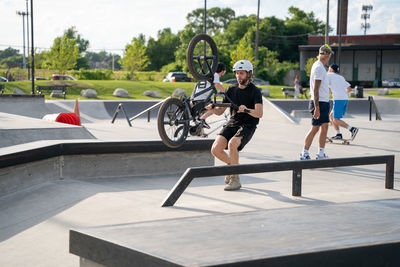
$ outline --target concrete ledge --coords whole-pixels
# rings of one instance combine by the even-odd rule
[[[112,142],[102,142],[98,141],[88,142],[75,142],[67,143],[63,142],[52,144],[46,146],[39,142],[37,147],[33,146],[29,149],[24,149],[20,145],[18,150],[0,154],[0,196],[19,191],[50,180],[67,179],[143,176],[166,174],[176,174],[181,173],[189,167],[209,165],[214,165],[214,158],[209,151],[214,140],[190,140],[178,149],[171,149],[167,147],[160,141]]]
[[[400,262],[400,230],[397,225],[400,218],[400,205],[397,199],[372,202],[352,203],[337,205],[326,205],[318,207],[304,207],[293,209],[282,209],[176,219],[88,228],[79,230],[70,230],[69,252],[81,257],[82,267],[95,265],[83,265],[85,261],[100,264],[94,266],[398,266]],[[369,214],[374,214],[373,219]]]
[[[36,95],[28,94],[23,95],[13,94],[0,94],[0,101],[8,101],[12,100],[21,101],[21,100],[36,101],[43,102],[44,104],[44,95],[34,94]]]

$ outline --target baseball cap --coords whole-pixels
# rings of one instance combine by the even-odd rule
[[[333,64],[329,67],[333,69],[335,73],[339,73],[339,66],[335,64]]]
[[[326,44],[322,45],[319,49],[319,54],[321,55],[334,54],[334,53],[331,48],[328,44]]]

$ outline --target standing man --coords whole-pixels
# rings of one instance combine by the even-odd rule
[[[339,66],[333,63],[329,68],[328,73],[328,77],[329,87],[332,93],[333,99],[333,108],[330,114],[330,118],[333,126],[337,133],[337,134],[331,138],[339,140],[344,138],[343,137],[340,131],[340,127],[346,128],[350,131],[351,135],[351,140],[353,140],[358,132],[358,128],[350,126],[341,119],[345,114],[347,109],[348,101],[348,94],[351,90],[350,85],[344,78],[343,76],[339,75]]]
[[[255,86],[251,81],[253,69],[252,63],[247,60],[240,60],[234,64],[233,69],[238,83],[229,87],[226,92],[223,102],[236,104],[238,110],[231,109],[231,116],[228,122],[221,131],[214,142],[212,147],[211,152],[215,157],[229,165],[239,164],[239,153],[252,137],[255,131],[260,118],[263,116],[262,97],[260,89]],[[228,191],[241,189],[240,179],[238,175],[227,175],[225,178],[226,187],[223,189]],[[217,107],[213,108],[212,103],[205,108],[211,111],[218,116],[224,113],[226,107]],[[228,149],[229,154],[223,150]]]
[[[329,62],[330,58],[333,53],[329,45],[325,44],[319,48],[318,60],[312,66],[310,78],[310,88],[311,96],[309,106],[310,113],[312,114],[312,126],[305,138],[304,143],[304,148],[300,156],[300,160],[310,160],[309,151],[310,147],[316,134],[320,131],[319,136],[319,150],[316,159],[324,159],[328,158],[325,152],[325,146],[329,120],[329,112],[330,108],[329,99],[329,87],[326,69],[325,70],[325,65]]]

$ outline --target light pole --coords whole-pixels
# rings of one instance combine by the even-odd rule
[[[327,6],[326,17],[325,34],[325,44],[328,44],[329,46],[329,0],[327,0]]]
[[[259,16],[260,4],[260,0],[258,0],[257,18],[256,28],[256,32],[255,49],[255,64],[254,73],[254,77],[256,77],[257,73],[258,55],[258,51],[259,33]]]
[[[207,6],[206,4],[207,0],[204,0],[204,17],[203,15],[204,19],[204,23],[203,21],[204,25],[203,24],[204,28],[204,34],[208,33],[206,31],[207,28],[206,27],[206,19],[207,9],[206,5]]]
[[[22,63],[23,69],[26,69],[26,65],[25,50],[25,17],[27,14],[27,13],[19,11],[17,11],[16,14],[20,16],[22,16],[23,28],[23,65]]]
[[[364,35],[366,35],[366,30],[370,28],[370,24],[368,22],[367,24],[367,19],[370,19],[370,14],[367,13],[374,8],[373,7],[372,5],[363,5],[362,7],[362,11],[364,12],[361,16],[362,19],[364,19],[364,23],[361,24],[361,28],[364,29]]]
[[[35,84],[34,80],[35,76],[34,71],[35,73],[34,56],[34,39],[33,22],[33,0],[30,1],[31,5],[31,10],[30,15],[31,13],[31,60],[31,67],[32,73],[31,77],[32,81],[32,95],[35,95]]]
[[[338,64],[340,67],[341,61],[341,53],[342,31],[343,21],[342,15],[343,17],[342,10],[342,0],[338,0],[339,2],[339,19],[338,17],[339,23],[339,36],[338,57]]]
[[[30,79],[30,75],[29,60],[29,46],[30,48],[29,43],[29,14],[28,9],[29,11],[28,6],[28,0],[26,0],[26,14],[27,14],[26,18],[27,26],[26,25],[27,31],[27,60],[28,58],[27,62],[28,76],[28,80]]]

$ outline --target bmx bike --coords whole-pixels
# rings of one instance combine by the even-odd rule
[[[200,82],[195,86],[201,90],[194,90],[190,97],[183,96],[180,98],[168,97],[159,108],[157,120],[157,125],[159,134],[164,144],[171,148],[178,148],[185,142],[189,134],[195,136],[200,136],[205,137],[212,132],[204,133],[204,121],[199,119],[206,109],[204,108],[209,104],[219,107],[229,107],[237,110],[238,108],[234,103],[217,103],[217,97],[225,95],[215,88],[213,81],[218,62],[218,53],[216,45],[212,38],[205,34],[197,34],[190,42],[187,51],[187,63],[190,73]],[[200,101],[195,99],[200,95],[204,96]],[[228,117],[225,113],[225,117],[222,121],[227,122]],[[213,132],[223,125],[221,123],[218,128],[211,131]]]

